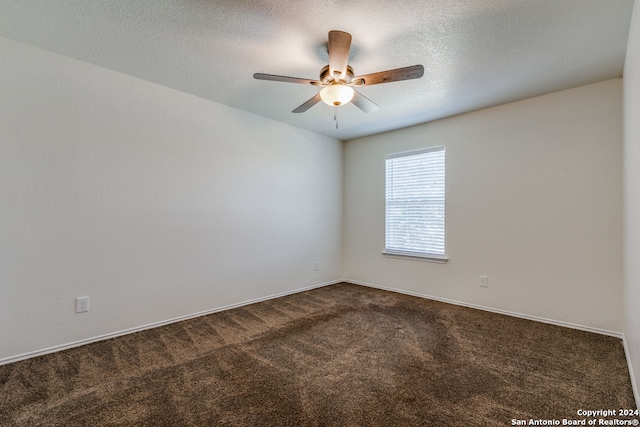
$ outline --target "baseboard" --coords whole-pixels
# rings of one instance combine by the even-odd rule
[[[631,357],[626,338],[623,333],[622,341],[625,353],[632,386],[633,391],[636,404],[636,408],[640,408],[640,390],[636,381],[636,377],[634,373],[633,365],[631,361]]]
[[[437,301],[496,313],[554,325],[610,336],[622,339],[623,335],[622,333],[581,325],[544,318],[515,312],[458,301],[434,296],[375,284],[345,278],[343,281],[350,283],[404,294]]]
[[[228,305],[170,319],[123,330],[72,342],[26,353],[6,358],[0,359],[0,366],[3,365],[68,349],[137,332],[163,326],[182,321],[206,315],[252,304],[277,298],[302,292],[343,282],[343,279],[326,282],[271,295]]]
[[[493,312],[545,323],[611,336],[622,339],[629,368],[636,402],[640,404],[640,399],[638,389],[630,362],[628,348],[623,334],[591,327],[564,322],[503,310],[463,302],[385,286],[345,278],[313,285],[267,296],[228,305],[166,320],[93,337],[5,358],[0,359],[0,365],[7,364],[64,350],[149,329],[155,328],[190,319],[252,304],[293,294],[344,282],[424,298],[451,304]]]

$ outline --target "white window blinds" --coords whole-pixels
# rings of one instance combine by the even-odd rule
[[[445,147],[436,147],[424,150],[388,156],[386,162],[386,253],[393,254],[426,257],[445,258]]]

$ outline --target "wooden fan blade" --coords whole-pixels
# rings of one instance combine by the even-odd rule
[[[346,74],[349,56],[351,40],[352,38],[350,34],[345,32],[332,30],[328,33],[328,39],[329,69],[331,75],[337,78],[343,78]]]
[[[355,91],[354,96],[351,102],[356,106],[366,113],[370,113],[375,111],[379,109],[379,106],[372,101],[368,98],[357,91]]]
[[[321,99],[320,95],[319,93],[292,111],[294,113],[301,113],[306,111],[313,106],[318,103]]]
[[[424,67],[421,65],[415,65],[391,70],[379,72],[361,76],[355,77],[352,80],[352,84],[356,86],[361,86],[372,85],[391,82],[407,80],[421,78],[424,74]]]
[[[284,76],[259,73],[256,73],[252,76],[256,79],[263,80],[284,82],[302,84],[307,84],[319,86],[321,83],[320,81],[308,79],[293,77]]]

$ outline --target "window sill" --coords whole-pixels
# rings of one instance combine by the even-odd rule
[[[398,258],[419,261],[439,263],[443,264],[448,262],[448,257],[439,255],[419,254],[411,253],[393,252],[383,251],[382,253],[385,257]]]

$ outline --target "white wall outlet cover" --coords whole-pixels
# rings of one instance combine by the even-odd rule
[[[488,287],[488,276],[485,276],[481,275],[480,278],[480,286],[483,287]]]
[[[89,299],[88,295],[83,297],[77,297],[76,300],[76,313],[87,312],[89,311]]]

